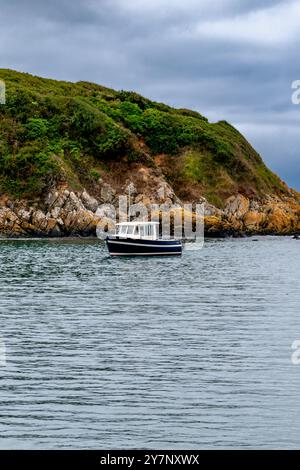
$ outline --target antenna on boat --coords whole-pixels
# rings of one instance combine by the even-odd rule
[[[131,190],[130,185],[129,183],[128,190],[128,197],[129,201],[128,202],[128,207],[129,223],[131,219],[130,211],[131,205]]]
[[[131,218],[130,214],[131,200],[131,192],[130,183],[127,187],[128,191],[128,222],[130,222],[130,218]]]

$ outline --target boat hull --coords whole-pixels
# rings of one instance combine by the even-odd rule
[[[176,240],[147,240],[124,238],[119,237],[113,238],[108,237],[106,241],[109,252],[111,256],[151,256],[178,255],[182,255],[182,245],[180,241]]]

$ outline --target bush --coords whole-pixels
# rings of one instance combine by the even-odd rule
[[[116,98],[123,102],[125,101],[133,103],[137,105],[140,109],[144,110],[148,108],[153,106],[153,103],[149,100],[147,99],[135,92],[131,92],[122,90],[116,94]]]
[[[120,156],[124,155],[129,145],[128,138],[129,140],[130,133],[116,124],[115,124],[113,120],[108,120],[107,118],[105,125],[105,130],[101,134],[96,137],[94,144],[98,155],[106,158],[108,156]]]
[[[119,117],[124,124],[133,132],[138,133],[143,133],[143,124],[142,117],[143,113],[137,104],[125,101],[120,104],[118,108],[119,112]]]
[[[27,138],[33,140],[42,138],[46,136],[49,128],[48,122],[46,119],[38,118],[30,118],[25,126],[27,130]]]
[[[17,116],[19,120],[23,123],[27,121],[29,117],[34,117],[38,111],[38,103],[36,94],[24,88],[25,89],[18,89],[13,92],[8,92],[7,97],[5,109],[9,115],[13,116]]]
[[[101,176],[100,172],[97,170],[93,168],[92,168],[89,173],[90,176],[92,180],[97,181],[98,181]]]
[[[179,128],[175,118],[170,114],[159,111],[155,109],[148,109],[143,113],[142,120],[142,132],[146,143],[151,149],[153,153],[175,153],[179,149],[177,138],[178,138]]]
[[[71,127],[75,134],[80,137],[89,138],[97,133],[104,131],[103,121],[105,120],[104,115],[93,106],[80,99],[74,99],[74,100],[71,106],[71,115],[69,119]]]
[[[37,144],[32,144],[23,147],[17,154],[13,155],[12,154],[0,155],[0,172],[4,177],[4,187],[9,191],[16,193],[17,195],[30,194],[31,192],[40,193],[47,184],[50,177],[53,179],[59,175],[59,166],[55,160],[49,155],[41,150],[41,147]]]

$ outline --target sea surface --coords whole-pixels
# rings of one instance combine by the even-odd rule
[[[84,240],[1,240],[0,248],[0,449],[149,449],[300,448],[300,369],[296,352],[292,360],[292,343],[300,338],[300,242],[287,237],[258,237],[241,239],[208,240],[201,251],[186,251],[181,258],[109,258],[105,246],[98,241]]]

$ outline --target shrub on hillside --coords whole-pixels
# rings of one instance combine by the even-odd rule
[[[37,193],[41,192],[48,182],[49,178],[53,179],[59,175],[59,167],[56,161],[41,148],[39,144],[34,143],[24,146],[17,154],[10,154],[0,155],[0,174],[4,177],[2,183],[5,189],[18,195],[22,195],[33,191]]]
[[[46,136],[48,131],[49,127],[48,121],[46,119],[38,118],[30,118],[25,126],[27,130],[27,138],[33,140],[42,138]]]

